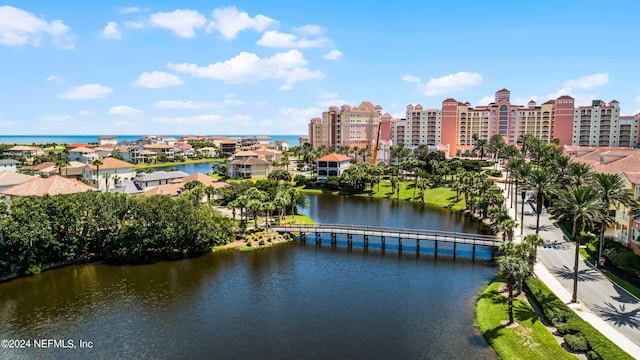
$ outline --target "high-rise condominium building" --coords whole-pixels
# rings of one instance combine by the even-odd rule
[[[557,140],[561,146],[573,144],[584,146],[616,146],[637,147],[639,143],[639,132],[640,114],[633,116],[620,116],[619,103],[613,99],[608,105],[596,99],[591,106],[576,107],[573,97],[565,95],[538,105],[533,100],[524,105],[510,103],[510,90],[502,89],[495,93],[495,100],[487,105],[471,107],[469,102],[460,102],[453,98],[444,99],[440,109],[426,109],[420,104],[407,106],[405,119],[391,119],[388,132],[382,134],[388,136],[394,144],[403,143],[411,149],[423,144],[439,149],[448,149],[447,157],[454,156],[465,150],[471,150],[477,139],[488,139],[497,134],[503,137],[507,144],[516,145],[521,135],[530,134],[546,142]],[[320,118],[312,119],[309,128],[310,143],[314,146],[363,146],[371,144],[376,135],[378,117],[381,107],[375,107],[369,102],[364,102],[356,109],[344,104],[339,110],[334,105]],[[386,114],[381,118],[388,121],[390,115]]]

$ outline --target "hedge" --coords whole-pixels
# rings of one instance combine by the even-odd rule
[[[576,314],[547,287],[539,279],[530,276],[525,279],[525,283],[537,303],[542,309],[548,321],[552,324],[563,334],[572,335],[571,340],[574,341],[576,336],[581,336],[586,340],[588,349],[587,356],[591,359],[615,360],[634,359],[615,344],[595,329],[592,325],[585,321]]]

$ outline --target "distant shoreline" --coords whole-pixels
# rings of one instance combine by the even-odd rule
[[[21,145],[44,144],[48,144],[52,143],[61,144],[84,143],[97,142],[100,136],[114,136],[118,138],[118,141],[134,141],[148,135],[113,135],[109,134],[99,135],[92,135],[0,135],[0,144],[16,144]],[[235,137],[258,136],[262,135],[270,137],[272,141],[281,140],[287,140],[290,146],[298,145],[299,137],[305,135],[282,135],[278,134],[274,135],[255,134],[251,135],[243,135],[232,134],[228,135],[218,135],[220,136]],[[177,138],[181,136],[187,136],[192,134],[183,134],[181,135],[165,135]],[[216,136],[214,135],[204,135],[207,136]]]

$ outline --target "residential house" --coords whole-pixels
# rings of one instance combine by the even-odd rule
[[[239,159],[233,160],[229,162],[227,172],[230,177],[235,178],[250,178],[267,177],[270,172],[272,162],[255,157],[246,157]]]
[[[238,146],[238,145],[237,141],[229,139],[230,140],[226,140],[220,141],[220,150],[222,153],[231,154],[235,153]]]
[[[276,139],[275,144],[279,149],[285,150],[289,149],[289,145],[287,140],[277,140]]]
[[[174,145],[174,156],[177,158],[182,158],[193,157],[195,154],[195,152],[192,145],[187,143],[188,142],[176,142]]]
[[[35,177],[19,173],[12,171],[4,170],[0,172],[0,191],[8,188],[22,183],[30,180]]]
[[[118,140],[116,136],[100,136],[98,139],[98,146],[103,146],[109,144],[116,145],[118,144]]]
[[[144,157],[143,162],[149,162],[149,159],[157,158],[161,155],[163,155],[170,161],[174,159],[175,153],[173,145],[163,144],[151,144],[149,145],[144,145],[144,149],[140,151],[140,156]]]
[[[218,149],[214,147],[205,147],[198,149],[197,152],[200,155],[205,157],[209,157],[213,158],[218,156]]]
[[[74,179],[70,179],[55,175],[47,178],[36,177],[29,180],[5,189],[0,190],[0,198],[3,194],[7,202],[29,196],[41,197],[45,195],[49,195],[53,196],[63,194],[69,194],[95,190],[94,188]]]
[[[41,163],[37,165],[28,166],[24,166],[18,170],[22,173],[27,174],[38,175],[42,177],[47,177],[53,175],[59,175],[70,178],[78,178],[82,176],[84,168],[88,165],[77,161],[70,161],[69,164],[61,169],[58,168],[56,162],[47,162]]]
[[[99,190],[103,191],[108,190],[120,183],[124,183],[133,181],[136,175],[133,164],[115,158],[109,157],[101,160],[102,164],[98,166],[90,164],[84,169],[82,177],[89,182]]]
[[[12,159],[1,159],[0,162],[0,171],[8,171],[17,172],[17,167],[20,163],[19,161]]]
[[[211,186],[217,189],[228,186],[228,183],[218,181],[212,177],[202,173],[194,173],[183,178],[173,180],[172,183],[156,186],[148,189],[143,192],[143,195],[147,196],[158,195],[167,195],[175,198],[183,192],[186,184],[192,181],[198,181],[205,186]],[[206,194],[201,200],[201,202],[205,202],[208,200]]]
[[[156,171],[152,173],[140,173],[135,176],[134,181],[138,186],[144,190],[152,187],[169,184],[174,182],[174,180],[181,179],[186,177],[190,175],[182,171]]]
[[[351,158],[347,156],[340,154],[335,153],[331,153],[316,160],[317,170],[317,182],[325,182],[331,176],[341,176],[342,173],[351,166]]]
[[[8,157],[15,158],[23,157],[27,163],[32,163],[35,156],[40,156],[45,155],[45,151],[38,147],[30,146],[16,145],[6,150],[3,154]]]
[[[71,161],[77,161],[85,164],[89,164],[94,161],[100,159],[98,154],[95,149],[86,147],[78,147],[68,150],[67,158]]]

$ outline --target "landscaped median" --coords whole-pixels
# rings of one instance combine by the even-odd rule
[[[589,359],[610,359],[615,360],[634,359],[615,344],[599,332],[591,325],[578,316],[545,285],[538,279],[534,277],[528,277],[525,282],[531,294],[542,309],[547,320],[557,328],[559,333],[562,334],[568,345],[586,351]]]
[[[509,317],[507,299],[499,290],[502,283],[494,280],[484,290],[480,295],[476,309],[476,321],[485,338],[494,349],[501,359],[576,359],[573,355],[564,350],[558,343],[554,337],[540,321],[535,312],[527,302],[520,299],[514,299],[514,321],[513,325],[507,325]]]

